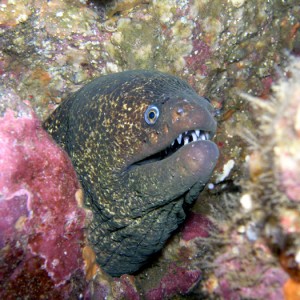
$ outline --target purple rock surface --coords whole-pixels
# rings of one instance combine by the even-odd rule
[[[59,148],[41,127],[41,123],[25,104],[21,103],[18,98],[9,90],[4,90],[0,102],[3,113],[0,118],[0,246],[1,253],[0,268],[0,297],[4,299],[17,297],[30,298],[45,296],[54,298],[69,297],[72,293],[81,294],[85,282],[84,271],[84,263],[82,257],[82,246],[84,239],[85,210],[79,206],[80,200],[80,187],[70,161],[66,154]],[[12,107],[4,109],[8,99],[11,106],[14,102],[18,107],[17,111]],[[78,281],[81,283],[75,287],[72,281]]]

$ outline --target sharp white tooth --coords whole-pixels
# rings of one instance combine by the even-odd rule
[[[171,144],[171,146],[173,146],[175,142],[175,139]]]
[[[203,135],[202,133],[200,138],[203,140],[206,140],[206,138],[204,134]]]
[[[205,133],[206,138],[208,141],[210,137],[209,133]]]
[[[198,138],[200,134],[200,130],[195,130],[195,132],[197,136]]]
[[[196,133],[192,132],[193,141],[197,141],[197,137]]]
[[[181,144],[182,140],[182,134],[180,134],[177,139],[179,146]]]
[[[184,145],[188,144],[189,138],[190,137],[185,137],[184,140]]]

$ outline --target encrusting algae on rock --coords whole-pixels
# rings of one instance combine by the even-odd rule
[[[225,208],[221,207],[220,214],[209,219],[207,215],[230,189],[242,189],[236,183],[244,177],[243,166],[249,152],[245,142],[233,132],[240,126],[248,129],[255,135],[261,131],[253,120],[252,108],[248,101],[238,96],[240,91],[266,99],[270,92],[270,87],[277,77],[273,66],[283,66],[285,59],[283,48],[299,55],[299,1],[230,1],[214,0],[210,1],[178,0],[150,1],[128,0],[114,1],[13,0],[0,2],[0,82],[3,87],[13,89],[21,99],[31,102],[32,108],[40,118],[45,119],[68,95],[77,90],[87,81],[98,76],[138,68],[155,69],[176,75],[188,81],[198,94],[208,96],[213,106],[217,108],[219,129],[215,139],[220,151],[220,156],[214,177],[210,179],[209,188],[202,191],[200,200],[195,202],[192,213],[187,216],[187,222],[164,248],[161,255],[135,276],[127,275],[112,279],[95,263],[93,251],[85,244],[83,250],[88,279],[92,278],[85,294],[80,294],[77,287],[86,285],[84,276],[75,277],[74,293],[86,297],[124,299],[186,297],[187,293],[200,299],[205,291],[214,298],[232,299],[236,297],[269,299],[283,297],[281,288],[288,275],[279,267],[278,258],[266,245],[264,236],[253,242],[247,240],[258,236],[256,224],[262,224],[257,221],[250,223],[245,219],[256,198],[245,188],[241,197],[235,197],[238,204],[242,203],[242,208],[235,206],[231,209],[226,226],[220,225],[219,215],[224,215]],[[261,153],[257,151],[251,155],[251,181],[260,183]],[[288,227],[297,228],[298,213],[296,207],[289,207],[281,215]],[[28,287],[27,294],[22,293],[23,284],[15,284],[12,295],[35,296],[37,291]],[[289,182],[289,177],[285,171],[284,180],[291,197],[295,197],[295,181]],[[296,295],[297,280],[287,281],[287,290],[290,295]],[[31,282],[43,282],[44,271],[31,274]],[[39,286],[40,295],[52,296],[47,285]],[[226,237],[216,236],[210,227],[221,227]],[[206,272],[215,268],[220,267],[207,281]],[[25,219],[21,217],[16,224],[16,229],[21,229]],[[53,258],[51,262],[59,271],[62,265]],[[269,221],[271,230],[279,222],[275,219]],[[228,246],[221,252],[217,251],[219,244]],[[270,269],[265,272],[266,260],[271,261]],[[54,288],[57,297],[67,295]],[[252,217],[258,221],[262,208]],[[282,256],[283,266],[290,261]],[[209,258],[214,257],[215,264],[210,264]],[[10,209],[5,212],[12,214],[16,211]],[[181,278],[180,282],[176,281],[176,275]],[[5,265],[11,269],[14,265]]]
[[[15,299],[20,298],[35,299],[40,297],[58,299],[74,297],[83,293],[88,284],[84,281],[85,273],[85,268],[81,253],[83,244],[85,240],[84,233],[85,224],[87,217],[86,211],[79,205],[80,199],[80,185],[73,167],[67,155],[42,128],[41,123],[33,112],[11,89],[0,89],[0,235],[0,299]]]
[[[300,59],[296,57],[291,57],[288,66],[284,69],[284,74],[273,88],[273,97],[267,102],[253,98],[248,98],[253,105],[265,112],[261,117],[261,136],[253,142],[254,151],[250,158],[249,163],[252,178],[252,182],[247,192],[250,195],[254,210],[261,212],[260,218],[256,221],[256,226],[262,228],[257,234],[263,237],[280,264],[290,277],[284,287],[285,299],[290,300],[300,299],[300,81]]]
[[[242,191],[240,196],[235,195],[228,198],[234,209],[229,210],[229,218],[226,223],[220,226],[222,230],[218,237],[224,244],[216,253],[210,278],[216,278],[216,284],[209,294],[221,296],[222,299],[238,299],[242,298],[261,299],[261,298],[295,300],[300,298],[300,195],[299,191],[300,183],[300,132],[299,128],[300,116],[300,59],[292,57],[284,70],[284,74],[272,88],[273,94],[267,99],[261,99],[244,94],[243,95],[251,104],[256,111],[259,124],[257,135],[244,129],[242,135],[250,144],[249,149],[251,153],[247,159],[246,165],[248,173],[247,177],[239,179]]]

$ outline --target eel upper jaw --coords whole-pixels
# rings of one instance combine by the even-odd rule
[[[208,131],[200,129],[191,129],[193,130],[188,130],[181,133],[173,140],[170,143],[167,147],[145,158],[134,163],[132,166],[138,166],[143,165],[161,160],[162,160],[170,156],[178,150],[183,147],[189,144],[196,142],[206,141],[211,140],[211,139],[214,135],[214,130],[210,131]]]

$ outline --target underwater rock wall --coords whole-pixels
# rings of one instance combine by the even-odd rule
[[[273,93],[267,101],[247,96],[246,97],[258,112],[260,135],[254,136],[248,133],[248,139],[253,150],[248,160],[249,176],[249,181],[244,181],[243,195],[240,200],[243,208],[246,212],[241,219],[245,228],[245,234],[254,245],[258,243],[264,246],[268,246],[275,260],[289,276],[289,280],[284,284],[284,293],[285,299],[300,299],[300,195],[299,191],[300,183],[300,158],[299,154],[300,144],[300,132],[299,128],[300,120],[300,58],[291,57],[289,61],[289,65],[283,69],[280,80],[272,87]]]
[[[299,169],[298,144],[299,118],[297,94],[299,87],[299,62],[295,59],[282,77],[276,70],[283,69],[286,64],[286,49],[299,56],[299,17],[300,7],[298,1],[174,1],[83,1],[1,0],[0,6],[0,77],[2,106],[1,121],[4,125],[0,129],[3,144],[0,160],[3,167],[0,172],[1,183],[0,214],[1,242],[1,275],[2,297],[46,295],[57,298],[72,297],[126,299],[165,299],[188,294],[191,299],[218,297],[222,299],[264,298],[275,299],[279,296],[290,300],[299,299],[299,198]],[[68,95],[96,76],[137,68],[156,69],[174,74],[188,81],[198,93],[211,99],[219,118],[219,128],[216,140],[222,154],[216,173],[207,189],[196,204],[181,232],[172,238],[162,252],[161,256],[136,276],[123,275],[120,279],[113,279],[102,272],[95,262],[94,252],[85,244],[83,230],[87,212],[75,201],[79,186],[69,161],[40,128],[39,122],[31,110],[43,120]],[[248,100],[240,95],[241,91],[266,100]],[[276,86],[273,98],[269,101],[271,85],[280,77],[280,83]],[[240,138],[241,128],[253,133]],[[60,263],[68,252],[63,271]],[[32,110],[23,105],[20,99],[31,105]],[[30,278],[33,285],[22,284]],[[30,167],[23,157],[30,157]]]
[[[2,0],[0,7],[1,81],[5,86],[17,89],[20,96],[31,101],[37,114],[44,118],[66,95],[79,88],[83,83],[96,76],[131,69],[155,69],[175,74],[191,83],[199,94],[207,94],[215,103],[220,105],[227,99],[235,99],[234,105],[237,106],[240,100],[236,97],[236,90],[259,94],[265,93],[273,74],[274,66],[280,64],[283,57],[283,49],[297,50],[298,39],[299,6],[296,1],[189,1],[166,0],[162,1],[67,1],[58,0],[44,1],[39,0],[9,1]]]
[[[84,262],[82,256],[82,248],[84,241],[84,229],[86,214],[82,206],[83,201],[82,194],[75,172],[67,155],[61,150],[41,127],[41,123],[29,107],[22,103],[19,97],[10,90],[4,88],[0,93],[0,106],[1,110],[0,125],[0,231],[0,249],[1,253],[0,268],[0,295],[1,299],[25,298],[30,299],[42,297],[60,299],[82,294],[84,287]]]

